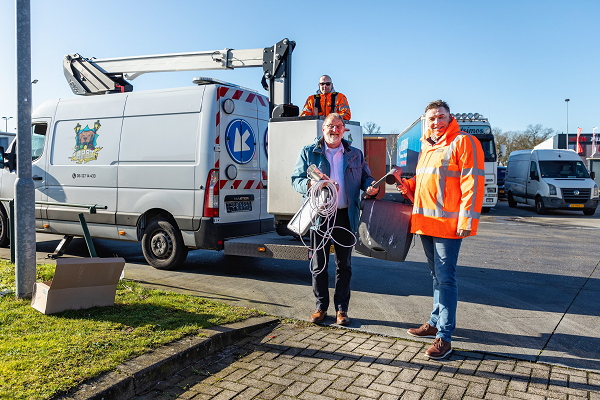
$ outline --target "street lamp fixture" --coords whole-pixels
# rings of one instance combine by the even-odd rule
[[[39,81],[36,79],[35,78],[32,82],[32,84],[37,84]]]
[[[0,118],[5,120],[5,132],[8,132],[7,128],[7,124],[8,120],[14,118],[12,117],[2,117]]]

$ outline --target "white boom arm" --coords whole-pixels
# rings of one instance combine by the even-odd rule
[[[79,95],[93,95],[133,91],[133,86],[127,81],[134,79],[143,73],[159,72],[230,69],[253,67],[263,67],[262,85],[265,90],[269,90],[269,97],[271,112],[276,105],[291,103],[291,55],[296,43],[285,38],[272,47],[253,49],[238,50],[228,49],[211,51],[127,57],[103,59],[85,58],[76,53],[65,56],[63,62],[64,74],[73,92]]]

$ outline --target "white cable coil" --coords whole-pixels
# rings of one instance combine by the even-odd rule
[[[315,231],[322,239],[320,243],[313,243],[313,254],[321,250],[328,252],[328,249],[325,249],[326,244],[330,239],[338,245],[344,247],[353,247],[356,243],[356,238],[350,230],[340,226],[334,226],[332,222],[336,220],[338,197],[337,188],[334,181],[330,180],[321,180],[314,183],[309,189],[307,194],[309,205],[321,218],[320,224],[315,220],[311,229]],[[332,236],[333,229],[343,229],[350,233],[354,239],[353,243],[348,245],[337,242]],[[300,238],[305,247],[310,248],[304,241],[302,237]],[[321,230],[320,226],[326,227],[325,231]]]

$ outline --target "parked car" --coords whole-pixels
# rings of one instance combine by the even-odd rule
[[[497,169],[497,176],[498,194],[498,198],[506,198],[505,186],[506,174],[507,167],[503,166],[498,166]]]

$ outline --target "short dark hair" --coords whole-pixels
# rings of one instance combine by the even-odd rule
[[[441,108],[445,108],[448,113],[450,113],[450,109],[448,105],[445,101],[441,100],[436,100],[431,102],[426,106],[425,113],[430,110],[433,109]]]

